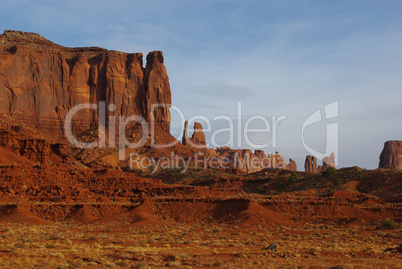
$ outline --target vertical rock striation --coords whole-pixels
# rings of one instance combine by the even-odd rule
[[[106,120],[110,116],[120,116],[127,117],[135,115],[141,116],[150,123],[153,119],[164,131],[170,132],[170,116],[171,94],[168,77],[164,64],[163,54],[159,51],[150,52],[147,57],[147,62],[144,69],[142,53],[123,53],[95,47],[87,48],[67,48],[50,42],[38,34],[13,31],[5,31],[0,37],[0,110],[6,113],[28,125],[38,129],[49,138],[56,140],[64,136],[64,120],[68,112],[77,105],[88,103],[99,105],[100,101],[106,103]],[[72,121],[72,128],[76,133],[98,126],[98,112],[93,109],[85,109],[76,113]],[[114,110],[108,110],[110,104],[114,104]]]

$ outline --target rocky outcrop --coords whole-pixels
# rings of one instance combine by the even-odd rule
[[[128,116],[139,115],[150,123],[152,120],[166,131],[170,132],[170,118],[169,107],[171,103],[171,93],[162,52],[155,51],[148,54],[145,69],[143,65],[143,55],[139,53],[125,53],[93,47],[89,48],[67,48],[53,43],[37,34],[12,31],[5,31],[0,37],[0,104],[0,110],[10,115],[16,119],[32,127],[39,129],[47,138],[56,139],[64,136],[63,123],[68,112],[77,105],[88,103],[99,105],[103,101],[106,106],[106,120],[111,116]],[[72,120],[72,128],[74,132],[81,132],[89,128],[98,126],[98,112],[93,109],[85,109],[76,113]],[[110,109],[109,105],[114,105],[114,109]]]
[[[397,169],[402,169],[402,141],[397,141],[393,140],[395,141],[388,141],[384,143],[384,147],[380,155],[379,168],[385,168],[387,167]]]
[[[288,169],[288,167],[284,158],[280,155],[279,156],[279,152],[276,152],[274,156],[275,162],[276,165],[272,165],[272,168],[287,169]]]
[[[318,173],[323,172],[321,171],[326,171],[327,168],[331,167],[336,168],[335,163],[335,157],[334,153],[330,153],[332,154],[328,157],[324,157],[322,161],[323,161],[323,164],[318,166],[317,165],[317,160],[315,156],[307,155],[305,161],[305,172]]]
[[[182,142],[183,145],[192,147],[197,148],[206,148],[205,133],[204,135],[203,129],[201,124],[197,122],[194,122],[194,132],[191,138],[188,137],[188,121],[185,121]]]
[[[182,144],[186,146],[188,146],[188,138],[189,140],[188,133],[188,121],[185,121],[183,135],[182,140]]]
[[[45,139],[37,138],[30,138],[21,133],[20,130],[16,130],[11,128],[7,130],[2,128],[0,131],[0,146],[9,149],[18,155],[23,156],[29,159],[40,163],[44,163],[48,158],[51,151],[49,143]]]
[[[215,154],[213,163],[219,164],[221,169],[225,170],[229,170],[237,174],[248,174],[258,172],[264,169],[274,168],[279,169],[284,169],[288,170],[297,171],[297,166],[295,162],[291,159],[289,164],[286,164],[285,159],[279,155],[277,151],[274,156],[273,154],[265,155],[264,151],[260,150],[255,150],[254,154],[250,149],[239,149],[235,150],[227,147],[222,147],[217,149]]]
[[[261,162],[261,167],[264,168],[270,168],[272,167],[271,160],[265,154],[263,150],[255,150],[254,154]]]
[[[289,159],[288,170],[294,171],[297,171],[297,166],[296,162],[292,159],[291,158]]]
[[[305,172],[317,173],[317,161],[315,156],[307,155],[305,161]]]
[[[197,122],[195,122],[194,125],[194,132],[191,139],[193,143],[197,145],[198,146],[204,147],[206,146],[205,135],[203,132],[203,129],[201,124]]]
[[[336,168],[335,161],[335,155],[334,153],[330,153],[332,154],[328,157],[324,157],[322,161],[323,161],[322,170],[322,171],[326,171],[329,167]]]

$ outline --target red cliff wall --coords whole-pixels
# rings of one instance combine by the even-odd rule
[[[169,132],[170,126],[170,118],[169,107],[171,103],[171,94],[168,77],[164,65],[162,52],[155,51],[148,54],[145,69],[143,65],[143,55],[139,53],[128,54],[94,47],[88,48],[68,48],[60,46],[49,41],[37,34],[12,31],[6,31],[0,37],[0,110],[29,125],[38,129],[49,138],[57,139],[64,136],[63,123],[66,115],[71,108],[82,103],[97,103],[104,100],[107,108],[109,104],[114,104],[116,108],[114,113],[107,112],[107,117],[111,115],[128,117],[134,115],[138,115],[144,118],[149,122],[152,116],[165,131]],[[92,110],[78,112],[73,119],[73,129],[79,132],[98,125],[97,111]],[[152,104],[162,105],[152,113],[151,108]]]
[[[388,167],[396,169],[402,169],[402,141],[386,141],[384,145],[383,151],[381,153],[380,157],[379,168],[383,168]]]

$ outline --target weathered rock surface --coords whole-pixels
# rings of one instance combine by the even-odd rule
[[[326,171],[329,167],[336,168],[335,161],[335,155],[334,153],[330,153],[332,154],[328,157],[324,157],[322,161],[323,163],[322,167],[322,171]]]
[[[145,69],[143,65],[143,55],[139,53],[123,53],[94,47],[88,48],[68,48],[50,42],[38,34],[13,31],[5,31],[0,37],[0,103],[0,110],[12,116],[16,119],[32,127],[36,128],[49,138],[56,140],[64,136],[63,123],[68,112],[76,105],[85,103],[98,104],[104,101],[106,105],[106,120],[110,116],[121,116],[128,117],[134,115],[140,116],[149,122],[153,120],[169,133],[170,125],[170,118],[169,107],[171,103],[171,93],[162,52],[155,51],[148,54]],[[76,113],[72,121],[72,128],[76,133],[98,125],[98,113],[93,109],[86,109]],[[108,109],[110,104],[116,105],[113,112]]]
[[[194,125],[194,132],[191,139],[193,143],[197,145],[198,146],[204,147],[206,146],[205,135],[203,132],[203,129],[201,124],[197,122],[195,122]]]
[[[188,145],[188,138],[189,140],[188,133],[188,121],[185,121],[183,135],[182,140],[182,144],[186,146]]]
[[[296,162],[292,159],[291,158],[289,159],[288,170],[294,171],[297,171],[297,166]]]
[[[322,171],[326,171],[327,168],[331,167],[336,168],[335,163],[335,155],[334,153],[330,153],[332,154],[328,157],[324,157],[322,161],[323,163],[322,165],[318,165],[317,167],[317,160],[315,156],[307,155],[305,161],[305,172],[317,173],[321,173]]]
[[[317,161],[315,156],[307,155],[305,161],[305,172],[317,173]]]
[[[274,166],[273,164],[272,168],[287,169],[288,169],[288,167],[284,158],[280,155],[279,156],[279,152],[276,152],[274,156],[275,161],[276,165]]]
[[[188,121],[185,121],[183,134],[182,143],[183,145],[192,147],[200,149],[201,148],[206,148],[205,133],[204,135],[203,129],[201,124],[197,122],[194,122],[194,132],[191,138],[188,137]]]
[[[379,168],[383,168],[388,167],[396,169],[402,169],[402,141],[397,141],[393,140],[395,141],[388,141],[384,143],[384,147],[381,153],[380,157]]]
[[[148,124],[156,124],[154,136],[149,136],[141,151],[155,157],[171,156],[172,151],[189,159],[194,153],[203,158],[206,167],[229,170],[237,173],[246,174],[260,171],[265,168],[275,168],[297,170],[296,164],[292,159],[288,165],[278,152],[266,156],[263,151],[235,150],[226,147],[215,150],[206,148],[205,134],[200,123],[194,122],[194,132],[191,138],[188,137],[188,121],[185,125],[182,143],[174,144],[175,140],[170,134],[170,117],[171,93],[162,52],[155,51],[148,54],[146,66],[143,68],[143,55],[139,53],[128,54],[95,47],[87,48],[68,48],[53,43],[37,34],[12,31],[5,31],[0,37],[0,103],[0,111],[18,123],[9,127],[0,128],[0,146],[28,159],[42,163],[58,156],[65,163],[73,163],[77,161],[93,168],[106,167],[111,164],[118,169],[118,162],[115,152],[116,148],[110,145],[110,132],[99,128],[99,132],[106,131],[105,142],[110,146],[105,148],[85,149],[70,148],[64,141],[65,136],[64,123],[67,114],[76,106],[84,104],[103,105],[105,109],[105,115],[100,115],[94,107],[79,110],[71,120],[72,130],[78,140],[83,143],[97,142],[99,121],[103,117],[111,123],[110,118],[139,116],[146,120]],[[132,143],[141,139],[142,131],[136,125],[126,130],[126,135]],[[24,131],[11,128],[20,128],[20,124],[35,130],[38,134],[21,137]],[[153,148],[152,137],[157,145],[174,145],[170,147]]]
[[[285,169],[288,170],[297,171],[297,166],[295,162],[291,159],[289,164],[286,164],[285,159],[276,152],[275,155],[271,154],[267,156],[265,154],[262,150],[257,150],[253,153],[250,149],[238,149],[234,150],[227,147],[221,147],[216,150],[215,160],[214,163],[219,163],[221,167],[231,171],[237,174],[248,174],[258,172],[264,169],[269,168]]]

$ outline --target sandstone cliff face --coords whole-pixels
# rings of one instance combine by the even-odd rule
[[[20,125],[19,121],[16,121],[7,115],[0,112],[0,146],[7,149],[16,154],[24,157],[32,161],[40,163],[44,163],[48,158],[51,152],[50,145],[47,140],[42,138],[40,134],[34,130],[25,126]]]
[[[170,118],[169,107],[171,103],[171,93],[162,52],[155,51],[148,54],[145,69],[143,66],[142,53],[128,54],[94,47],[88,48],[68,48],[57,45],[36,34],[11,31],[6,31],[0,37],[0,97],[0,110],[12,116],[16,119],[28,125],[38,129],[49,138],[55,139],[63,137],[64,131],[63,123],[66,115],[71,108],[79,104],[86,103],[98,104],[102,101],[106,103],[106,108],[111,104],[115,105],[115,111],[106,110],[106,120],[111,115],[128,117],[134,115],[138,115],[149,121],[153,118],[165,131],[169,132],[170,126]],[[80,132],[98,125],[98,115],[95,110],[89,109],[77,112],[72,122],[73,130]],[[158,105],[156,109],[152,110],[152,105]]]
[[[380,156],[379,168],[383,168],[388,167],[396,169],[402,169],[402,141],[386,141],[385,144]]]

